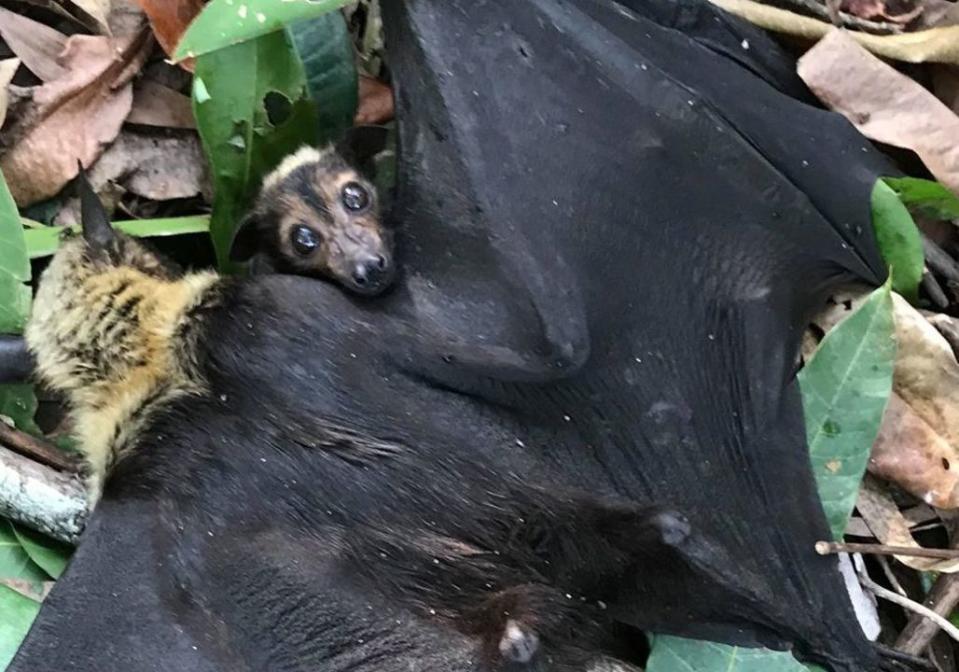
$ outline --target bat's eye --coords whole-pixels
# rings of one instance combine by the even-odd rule
[[[370,204],[371,198],[368,190],[362,185],[356,182],[350,182],[343,186],[341,193],[341,199],[343,204],[346,209],[354,212],[359,212],[365,210]]]
[[[292,230],[291,237],[292,245],[296,252],[302,256],[308,256],[314,252],[320,245],[320,239],[318,234],[310,228],[302,225],[298,225]]]

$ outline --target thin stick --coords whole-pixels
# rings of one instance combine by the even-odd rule
[[[913,617],[902,631],[896,641],[896,648],[912,654],[919,655],[930,645],[938,631],[936,625],[920,617]],[[927,607],[941,615],[947,615],[953,611],[959,602],[959,576],[952,574],[940,574],[924,602]]]
[[[942,549],[892,546],[877,544],[847,543],[820,541],[815,544],[815,551],[821,555],[826,555],[840,553],[860,553],[870,555],[897,555],[944,560],[959,560],[959,549]]]
[[[920,614],[935,623],[951,638],[959,643],[959,629],[947,619],[928,608],[906,597],[902,596],[875,583],[864,571],[859,571],[860,584],[865,588],[879,597],[887,600],[915,613]]]
[[[4,422],[0,421],[0,444],[1,444],[20,454],[44,465],[63,471],[73,473],[79,471],[79,465],[77,461],[61,451],[52,444],[11,427]]]
[[[940,309],[948,308],[949,300],[945,292],[932,273],[924,269],[921,282],[921,286],[925,289],[927,295],[934,305]]]
[[[905,590],[894,573],[886,556],[878,556],[877,560],[881,567],[887,579],[896,592],[904,597],[908,596]]]

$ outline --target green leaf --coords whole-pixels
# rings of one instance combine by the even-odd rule
[[[806,431],[812,464],[822,503],[834,537],[840,540],[856,500],[859,487],[891,390],[896,348],[892,300],[889,281],[869,296],[857,310],[828,333],[813,356],[798,375],[804,408]]]
[[[25,251],[19,214],[15,203],[6,185],[6,181],[0,178],[0,238],[4,243],[0,248],[0,276],[6,276],[21,282],[26,282],[30,280],[30,266]]]
[[[18,540],[10,521],[0,518],[0,579],[19,579],[40,582],[48,580],[47,574],[33,562]]]
[[[298,21],[288,26],[287,30],[303,64],[309,93],[318,108],[320,132],[319,143],[335,141],[352,125],[358,102],[358,82],[352,40],[343,15],[335,12],[305,21]]]
[[[13,530],[23,549],[34,563],[42,569],[53,579],[57,579],[65,569],[73,550],[71,546],[47,537],[34,531],[12,524]]]
[[[282,158],[305,144],[316,144],[318,121],[315,105],[307,93],[304,69],[286,32],[280,31],[199,57],[196,62],[193,97],[194,111],[202,141],[212,169],[215,193],[210,230],[220,269],[224,271],[234,270],[227,256],[233,232],[258,188],[262,176],[279,163]]]
[[[6,586],[0,584],[0,630],[0,670],[6,669],[30,628],[40,609],[40,604],[20,594]]]
[[[959,196],[938,182],[916,178],[906,177],[902,178],[886,178],[882,180],[895,191],[903,204],[911,210],[930,218],[944,220],[959,219]]]
[[[319,16],[348,4],[348,0],[211,0],[196,19],[190,25],[178,44],[174,54],[175,60],[202,55],[272,33],[297,20]]]
[[[0,385],[0,415],[5,416],[13,420],[15,426],[20,430],[39,436],[40,430],[33,419],[37,409],[37,402],[32,385],[24,383],[22,384],[12,384]]]
[[[17,207],[0,173],[0,333],[10,334],[22,332],[30,312],[31,290],[25,283],[30,280],[31,271],[24,238],[24,233]],[[30,432],[38,431],[33,419],[36,408],[36,400],[31,385],[0,385],[0,415],[11,418],[19,429]]]
[[[17,208],[3,178],[0,173],[0,299],[0,333],[21,333],[29,312],[30,300],[30,290],[24,283],[30,281],[30,266],[25,247],[22,226]]]
[[[895,191],[882,180],[878,180],[874,186],[871,199],[872,207],[872,219],[879,248],[884,260],[891,270],[894,290],[913,302],[918,298],[918,288],[923,274],[924,260],[919,232],[908,210],[900,200]]]
[[[789,652],[778,652],[765,649],[753,649],[669,636],[657,635],[654,640],[650,656],[647,663],[646,672],[806,672],[808,668],[798,661]]]
[[[112,223],[115,228],[133,236],[142,237],[164,237],[209,232],[209,216],[187,216],[183,217],[152,219],[119,221]],[[27,254],[31,260],[52,255],[59,246],[60,239],[65,227],[44,226],[40,228],[32,228],[24,231]]]

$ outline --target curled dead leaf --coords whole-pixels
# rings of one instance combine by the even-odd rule
[[[142,65],[153,45],[149,30],[144,29],[132,37],[115,39],[98,36],[74,35],[68,41],[61,62],[67,69],[67,74],[38,88],[33,97],[34,110],[9,131],[17,140],[0,162],[10,190],[18,205],[22,207],[53,196],[77,174],[77,160],[91,166],[106,145],[115,139],[132,106],[132,78]]]
[[[844,31],[834,30],[821,40],[798,61],[798,74],[809,87],[827,106],[843,115],[867,137],[880,142],[914,151],[942,184],[959,193],[959,117],[925,88],[869,53]]]

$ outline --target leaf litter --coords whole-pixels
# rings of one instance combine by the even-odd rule
[[[166,66],[187,31],[195,54],[215,48],[202,26],[227,25],[213,13],[226,5],[218,1],[196,31],[190,28],[207,4],[201,0],[113,0],[78,0],[49,7],[62,20],[45,22],[0,8],[0,38],[14,58],[0,63],[0,87],[9,102],[0,145],[0,162],[19,204],[44,223],[68,224],[75,220],[75,203],[61,191],[75,173],[77,157],[90,167],[91,181],[105,199],[132,216],[209,213],[211,205],[208,158],[199,145],[194,108],[208,103],[223,89],[208,72],[193,82],[194,101],[189,100],[193,57]],[[837,533],[915,549],[953,543],[940,537],[949,509],[959,509],[959,427],[956,416],[959,374],[954,351],[959,335],[950,315],[959,315],[959,290],[915,245],[915,223],[885,189],[889,225],[878,237],[895,276],[888,311],[894,321],[898,352],[890,362],[891,390],[886,404],[880,389],[868,414],[864,406],[816,422],[826,447],[832,445],[857,412],[870,417],[846,454],[817,458],[826,481],[841,479],[830,518]],[[743,0],[714,1],[767,27],[798,37],[808,46],[825,37],[803,63],[819,77],[811,88],[875,140],[915,151],[930,173],[906,163],[908,175],[939,178],[936,186],[888,183],[926,233],[930,216],[950,224],[951,204],[941,185],[956,189],[954,117],[959,105],[959,15],[954,4],[931,0],[846,0],[839,5],[839,21],[853,29],[837,38],[823,7],[810,14]],[[317,101],[333,94],[356,123],[388,123],[394,115],[392,92],[383,63],[381,22],[376,0],[358,0],[344,9],[357,60],[338,74],[358,80],[310,92]],[[654,648],[653,670],[666,661],[697,661],[705,672],[727,665],[739,671],[754,665],[770,672],[800,668],[790,656],[663,638]],[[281,132],[280,146],[293,141],[289,128],[272,128],[253,107],[242,112],[256,133],[238,133],[233,123],[210,151],[240,153],[243,160],[273,133]],[[866,300],[866,292],[837,299],[803,340],[809,375],[815,375],[815,353],[822,339]],[[908,63],[927,63],[925,86],[877,61],[869,52]],[[957,562],[897,555],[903,566],[919,571],[954,572]],[[264,9],[264,22],[251,12],[241,26],[246,36],[261,35],[263,24],[276,22],[268,3],[250,2],[249,7]],[[897,291],[918,306],[929,309],[929,277],[941,286],[946,313],[915,310]],[[955,236],[935,239],[954,258],[959,249]],[[237,191],[222,163],[220,180],[239,196],[250,184]],[[315,43],[327,49],[327,66],[337,56],[330,39]],[[305,78],[311,87],[329,73],[308,71]],[[299,78],[284,84],[295,102]],[[823,4],[815,1],[784,0],[783,6]],[[857,333],[847,325],[846,341],[853,347]],[[875,441],[861,449],[872,422]],[[854,368],[841,352],[834,365]],[[273,50],[283,41],[258,38]],[[73,28],[66,30],[62,17],[73,17]],[[95,34],[68,35],[78,27]],[[221,63],[218,72],[236,75]],[[224,105],[215,98],[210,109]]]

